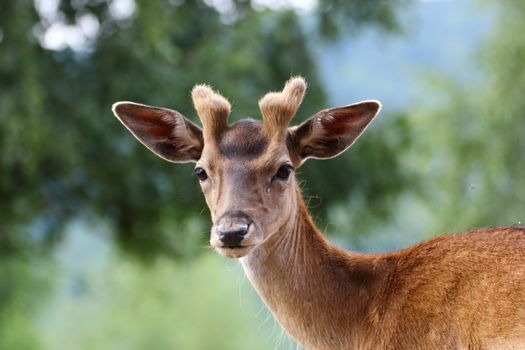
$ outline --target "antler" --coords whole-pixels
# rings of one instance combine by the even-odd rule
[[[259,100],[259,106],[262,113],[263,121],[266,131],[271,135],[281,135],[284,131],[295,114],[303,99],[307,85],[305,81],[301,76],[289,78],[281,92],[272,92],[268,93]],[[192,97],[194,106],[201,121],[204,129],[205,139],[217,139],[221,132],[227,128],[227,120],[231,110],[231,106],[228,100],[207,85],[201,84],[194,87],[192,91]]]
[[[227,127],[227,120],[231,110],[231,106],[228,100],[217,92],[207,85],[203,84],[197,85],[192,89],[192,95],[193,103],[203,127],[205,138],[209,140],[214,139]]]
[[[259,100],[259,106],[261,111],[264,124],[266,129],[269,134],[281,134],[295,114],[303,99],[307,85],[304,79],[300,75],[289,79],[281,92],[272,92],[268,93]]]

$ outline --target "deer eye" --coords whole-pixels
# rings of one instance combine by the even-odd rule
[[[193,175],[195,175],[199,180],[200,181],[205,181],[208,177],[208,176],[205,170],[201,167],[196,167],[193,171]]]
[[[289,164],[286,164],[281,166],[273,177],[272,180],[277,180],[284,181],[288,180],[289,177],[294,168],[293,166]]]

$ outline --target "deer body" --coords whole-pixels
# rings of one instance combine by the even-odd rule
[[[197,85],[192,92],[193,102],[203,125],[202,129],[176,111],[128,102],[116,103],[113,110],[118,119],[147,147],[162,158],[172,162],[197,162],[194,173],[198,178],[212,217],[211,244],[220,254],[240,260],[247,277],[284,329],[301,344],[310,349],[525,349],[525,227],[506,227],[473,231],[462,234],[441,236],[394,253],[365,255],[347,252],[334,246],[324,238],[309,216],[293,173],[307,158],[331,158],[346,150],[363,132],[381,108],[378,102],[370,101],[322,111],[298,126],[287,127],[304,95],[306,84],[302,78],[292,78],[281,92],[268,94],[259,101],[263,121],[245,120],[229,125],[227,119],[231,104],[208,86]]]
[[[327,242],[311,221],[303,207],[297,214],[302,218],[279,242],[269,242],[240,261],[251,283],[284,329],[308,349],[523,349],[525,345],[525,227],[511,227],[474,231],[457,235],[445,235],[394,253],[362,255],[344,251]]]

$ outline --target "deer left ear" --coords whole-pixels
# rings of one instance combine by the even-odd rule
[[[204,143],[203,140],[202,130],[188,119],[178,112],[170,109],[156,107],[130,102],[118,102],[113,105],[113,111],[115,115],[130,132],[143,144],[154,153],[165,160],[176,163],[195,162],[200,158]]]
[[[381,104],[377,101],[365,101],[342,107],[329,109],[321,111],[311,118],[299,125],[289,128],[288,133],[288,144],[293,158],[295,158],[294,163],[300,164],[305,160],[309,158],[325,159],[334,157],[341,153],[351,146],[363,132],[377,114],[381,108]]]

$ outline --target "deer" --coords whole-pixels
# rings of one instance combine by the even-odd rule
[[[120,122],[146,147],[164,160],[175,163],[195,162],[193,174],[197,177],[212,218],[210,245],[222,256],[238,259],[248,279],[278,322],[297,343],[308,349],[525,349],[525,226],[516,225],[472,230],[462,233],[444,234],[395,252],[370,254],[346,251],[330,243],[315,225],[307,210],[295,173],[305,160],[332,158],[347,150],[361,135],[381,109],[381,103],[373,100],[322,110],[298,125],[288,126],[304,97],[307,85],[301,76],[289,78],[282,91],[266,93],[258,102],[262,120],[244,119],[228,124],[231,102],[207,84],[196,85],[190,93],[202,128],[175,110],[128,102],[115,103],[112,110]]]

